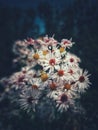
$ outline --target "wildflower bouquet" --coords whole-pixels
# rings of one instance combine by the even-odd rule
[[[24,110],[32,116],[35,114],[41,117],[47,116],[48,117],[55,118],[55,114],[57,113],[61,114],[68,111],[73,111],[77,110],[76,106],[77,100],[78,99],[80,98],[80,94],[85,92],[91,84],[89,80],[89,76],[88,71],[82,71],[84,70],[79,67],[79,62],[81,62],[80,58],[79,58],[75,55],[69,52],[68,51],[73,44],[72,39],[68,40],[66,39],[62,39],[60,43],[52,37],[44,36],[46,37],[40,38],[35,40],[31,38],[21,41],[16,41],[13,48],[14,53],[17,54],[17,58],[13,60],[15,61],[13,62],[18,62],[22,64],[23,66],[20,71],[21,72],[16,72],[12,74],[9,78],[4,78],[0,81],[5,87],[5,92],[7,92],[11,100],[17,104],[21,110]]]

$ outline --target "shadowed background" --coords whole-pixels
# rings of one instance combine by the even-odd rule
[[[15,71],[16,71],[20,70],[20,66],[13,66],[12,60],[15,56],[12,52],[12,48],[14,41],[18,40],[22,40],[25,38],[30,37],[37,38],[41,36],[45,36],[47,33],[50,37],[51,36],[55,33],[55,38],[60,41],[62,38],[66,38],[70,39],[72,37],[76,44],[69,50],[81,58],[82,62],[80,66],[85,69],[86,67],[90,74],[92,74],[91,77],[92,86],[87,92],[81,99],[81,102],[83,106],[86,110],[87,112],[85,117],[82,117],[82,124],[80,121],[78,124],[79,128],[77,129],[86,130],[98,130],[97,122],[98,120],[98,65],[98,30],[97,26],[98,22],[98,1],[96,0],[65,0],[67,1],[61,0],[60,2],[56,0],[13,0],[0,0],[0,78],[10,75]],[[9,130],[8,126],[12,124],[12,122],[10,122],[4,123],[4,121],[6,122],[7,120],[4,120],[2,116],[2,118],[4,124],[0,123],[1,126],[5,126],[7,128],[0,127],[1,129],[2,130]],[[18,121],[18,125],[15,121],[13,124],[15,125],[16,130],[21,130],[26,128],[22,126],[21,126]],[[61,130],[62,123],[65,119],[62,119],[59,127]],[[55,125],[51,128],[51,129],[55,128]],[[32,124],[29,121],[28,125]],[[67,129],[70,129],[69,125]],[[73,130],[77,130],[74,128],[73,126]],[[32,125],[31,125],[33,127],[37,127]],[[20,129],[17,128],[20,127]],[[10,130],[12,130],[11,127]],[[40,129],[42,128],[37,128]]]

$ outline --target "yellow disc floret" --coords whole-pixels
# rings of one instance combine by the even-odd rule
[[[48,54],[48,50],[43,50],[43,55],[47,55]]]
[[[65,50],[65,48],[64,47],[60,47],[60,53],[64,52]]]
[[[46,73],[42,73],[41,75],[41,79],[43,82],[47,80],[48,79],[48,75]]]
[[[35,53],[33,56],[34,59],[38,60],[40,57],[38,53]]]

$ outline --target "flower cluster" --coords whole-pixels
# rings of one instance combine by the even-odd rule
[[[53,117],[53,113],[57,112],[62,113],[75,108],[76,100],[80,98],[80,93],[83,93],[90,86],[89,75],[87,70],[84,70],[79,67],[79,62],[81,62],[80,58],[66,50],[71,48],[74,43],[72,40],[62,39],[60,43],[52,37],[44,36],[46,37],[40,38],[35,40],[31,38],[29,38],[23,41],[17,41],[14,46],[13,49],[14,53],[17,54],[18,58],[14,59],[14,62],[18,62],[23,63],[24,66],[22,68],[20,72],[17,72],[12,75],[8,78],[5,78],[1,80],[1,84],[6,85],[6,91],[9,93],[14,95],[14,98],[12,95],[12,100],[17,99],[16,102],[20,107],[23,110],[25,110],[32,115],[34,113],[41,113],[39,114],[43,116],[43,115],[47,116],[52,115]],[[49,105],[49,107],[46,106]]]

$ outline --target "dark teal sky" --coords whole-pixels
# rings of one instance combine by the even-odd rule
[[[40,2],[47,2],[51,4],[54,8],[59,8],[61,11],[63,7],[65,7],[66,4],[66,7],[70,7],[72,5],[74,5],[72,4],[76,1],[74,0],[0,0],[0,6],[2,7],[6,7],[6,6],[10,7],[14,7],[27,8],[32,8],[32,7],[36,8],[38,6]],[[85,1],[86,6],[87,5],[88,1],[90,5],[95,4],[96,4],[96,3],[98,0],[83,0],[79,0],[80,4],[84,3],[82,2]]]
[[[35,7],[41,2],[49,2],[54,6],[58,7],[62,7],[64,4],[68,4],[68,5],[73,3],[74,0],[0,0],[0,5],[4,6],[8,5],[6,6],[19,7]]]

